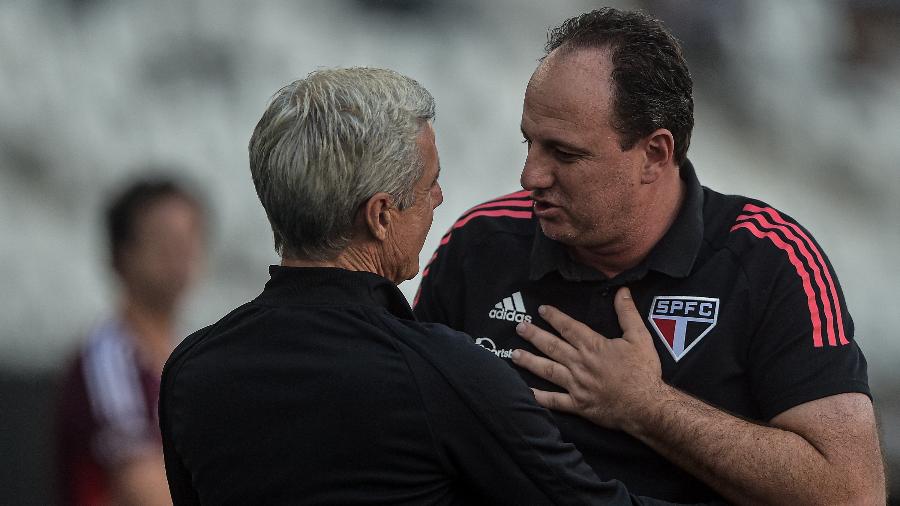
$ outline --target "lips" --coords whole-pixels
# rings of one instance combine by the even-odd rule
[[[534,213],[539,217],[545,217],[552,214],[560,207],[548,201],[539,199],[534,199]]]

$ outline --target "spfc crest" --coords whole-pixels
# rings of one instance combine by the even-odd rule
[[[693,296],[657,296],[653,300],[648,318],[649,323],[663,342],[676,362],[695,346],[716,325],[719,306],[719,299]]]

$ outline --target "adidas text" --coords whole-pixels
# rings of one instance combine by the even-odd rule
[[[505,298],[495,304],[488,314],[489,318],[493,319],[519,323],[532,321],[532,317],[527,313],[521,292],[516,292]]]
[[[509,321],[518,323],[525,322],[531,323],[532,317],[529,315],[517,312],[513,310],[491,309],[488,315],[490,318],[495,319]]]

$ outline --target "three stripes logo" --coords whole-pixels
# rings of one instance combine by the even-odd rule
[[[717,322],[719,299],[714,298],[687,296],[657,296],[653,300],[648,318],[649,322],[676,362],[699,343],[701,339],[711,331]]]
[[[746,230],[758,239],[768,240],[785,253],[800,279],[806,297],[812,329],[813,347],[834,346],[849,344],[845,334],[842,310],[836,284],[823,254],[818,246],[804,230],[772,208],[746,204],[731,231]]]
[[[522,296],[520,292],[514,292],[511,296],[503,298],[500,302],[496,303],[494,307],[489,311],[488,316],[493,319],[508,321],[518,323],[532,321],[532,317],[527,314]]]

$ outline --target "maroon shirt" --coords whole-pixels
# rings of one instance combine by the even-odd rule
[[[161,441],[157,419],[160,373],[148,369],[139,361],[133,336],[121,321],[111,320],[100,325],[92,331],[67,370],[62,383],[57,425],[57,438],[62,504],[102,504],[110,502],[110,472],[134,458],[152,451],[161,451]]]

